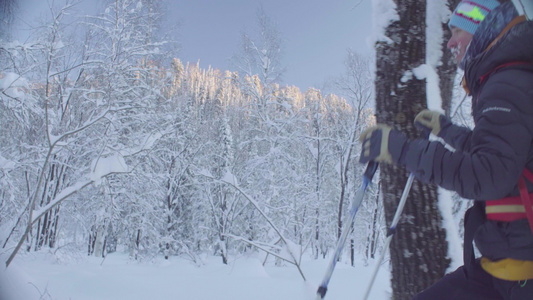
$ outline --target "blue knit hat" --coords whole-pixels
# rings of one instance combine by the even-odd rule
[[[475,33],[479,25],[492,10],[500,4],[497,0],[462,0],[459,4],[453,13],[448,24],[451,30],[451,26],[457,27],[470,33],[473,34]]]

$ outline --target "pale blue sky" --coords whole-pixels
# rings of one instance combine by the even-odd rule
[[[367,41],[372,32],[372,17],[371,0],[166,0],[165,11],[168,15],[164,17],[174,26],[179,22],[176,38],[180,45],[179,57],[184,63],[189,62],[196,63],[199,59],[201,68],[213,67],[223,70],[233,70],[229,58],[239,51],[241,33],[246,32],[252,34],[257,27],[256,14],[261,4],[265,12],[276,25],[284,41],[283,63],[287,70],[283,78],[285,84],[298,86],[304,92],[309,86],[320,88],[324,82],[334,76],[340,75],[344,69],[343,63],[348,47],[363,55],[370,55],[371,49]],[[19,0],[20,8],[19,19],[24,18],[34,21],[40,16],[49,16],[48,3],[62,4],[65,0]],[[82,0],[80,7],[92,9],[103,0]]]
[[[181,46],[180,55],[183,61],[195,62],[199,60],[201,68],[211,66],[222,70],[231,69],[229,58],[238,51],[242,32],[252,33],[256,27],[256,13],[261,4],[272,21],[276,23],[284,42],[283,62],[287,69],[284,78],[284,83],[297,86],[304,92],[310,86],[321,87],[323,82],[330,77],[340,75],[344,69],[343,63],[348,47],[364,55],[370,55],[371,51],[366,39],[372,32],[372,21],[371,0],[220,0],[180,0],[174,2],[172,10],[181,24],[179,29]]]

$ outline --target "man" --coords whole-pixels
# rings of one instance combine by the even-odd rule
[[[362,163],[373,161],[403,165],[420,180],[436,184],[446,189],[453,190],[464,198],[475,199],[473,207],[465,214],[464,265],[418,295],[413,299],[420,300],[473,300],[480,299],[533,300],[533,211],[531,202],[533,196],[533,142],[533,24],[518,16],[511,1],[500,3],[494,0],[461,1],[453,14],[449,24],[453,34],[447,45],[452,51],[459,66],[465,71],[463,85],[472,98],[472,109],[475,125],[473,130],[452,124],[444,115],[426,110],[415,117],[415,125],[427,135],[434,134],[456,150],[449,150],[440,142],[423,139],[409,140],[400,132],[386,125],[379,124],[366,130],[360,137],[363,147],[360,159]],[[473,239],[481,254],[481,258],[475,259],[472,243]]]

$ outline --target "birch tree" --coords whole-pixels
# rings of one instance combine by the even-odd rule
[[[232,62],[240,73],[251,79],[244,82],[244,86],[253,97],[261,117],[266,118],[265,114],[266,106],[272,99],[272,93],[275,88],[274,84],[280,82],[285,69],[282,63],[283,43],[282,36],[275,23],[266,13],[261,6],[257,11],[257,28],[252,32],[242,33],[241,38],[241,47],[237,53],[232,57]]]
[[[25,229],[5,265],[9,265],[23,244],[32,233],[33,226],[37,224],[38,233],[35,240],[37,248],[43,245],[54,246],[60,205],[67,198],[111,173],[127,170],[126,164],[116,164],[115,157],[102,159],[105,164],[109,164],[106,170],[100,169],[102,165],[91,159],[99,156],[98,147],[94,147],[95,151],[85,156],[80,155],[80,147],[88,145],[79,140],[90,133],[100,124],[104,122],[106,116],[114,109],[105,105],[96,105],[96,101],[80,101],[79,95],[83,93],[86,78],[83,74],[88,60],[86,53],[81,53],[78,60],[72,60],[68,50],[70,46],[64,38],[65,33],[62,18],[73,5],[68,4],[53,15],[53,19],[42,36],[42,41],[36,43],[31,48],[17,47],[9,51],[21,51],[22,60],[12,59],[14,70],[19,72],[7,90],[18,87],[13,83],[26,81],[23,76],[40,74],[43,80],[41,88],[30,89],[29,85],[14,94],[4,92],[3,96],[17,102],[28,100],[34,104],[27,107],[28,111],[22,113],[26,115],[33,114],[40,120],[41,127],[27,144],[29,148],[36,149],[31,158],[39,162],[36,168],[27,174],[28,188],[28,205],[20,214],[17,224],[26,219]],[[75,166],[72,174],[67,176],[66,162]],[[77,152],[76,163],[67,158]],[[66,181],[71,175],[73,180]],[[18,163],[25,163],[19,159]],[[28,73],[19,73],[23,70]],[[42,103],[41,107],[36,103]],[[34,130],[30,127],[30,133]]]
[[[350,168],[358,164],[353,164],[354,154],[358,152],[356,140],[365,124],[369,122],[369,118],[370,106],[373,100],[371,64],[371,59],[362,56],[349,49],[344,62],[345,68],[344,73],[335,81],[335,85],[340,95],[344,96],[350,105],[352,121],[349,127],[341,127],[345,124],[341,123],[339,127],[343,129],[344,133],[338,139],[344,141],[339,146],[340,164],[339,173],[341,188],[339,206],[341,209],[348,198],[350,187],[356,186],[356,175],[361,176],[360,171],[350,170]],[[355,257],[355,241],[353,235],[350,242],[351,260],[353,266]],[[338,221],[338,237],[340,237],[342,226],[342,216],[340,208],[337,223]],[[349,176],[350,172],[354,174],[352,178],[354,182],[349,182]]]

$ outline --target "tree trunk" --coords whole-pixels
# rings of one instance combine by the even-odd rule
[[[419,80],[411,73],[413,69],[425,63],[426,23],[425,24],[426,6],[425,1],[411,0],[395,0],[400,20],[390,23],[385,32],[386,36],[391,39],[391,43],[381,41],[376,44],[376,114],[377,122],[391,125],[405,133],[410,139],[418,136],[413,124],[414,118],[419,111],[427,107],[425,80]],[[392,241],[390,249],[392,268],[392,277],[393,299],[398,300],[409,299],[442,277],[448,265],[445,231],[440,227],[442,223],[437,204],[437,191],[435,186],[424,185],[415,180],[409,195],[399,227]],[[404,168],[381,164],[381,175],[385,214],[387,225],[391,223],[408,176]]]
[[[378,225],[379,221],[380,201],[380,196],[379,192],[381,185],[381,181],[380,181],[377,188],[378,192],[375,198],[375,206],[373,210],[372,217],[370,225],[370,233],[367,238],[366,253],[366,259],[374,259],[375,257],[376,250],[379,237],[379,233],[380,229]]]
[[[320,243],[319,239],[320,235],[320,226],[319,219],[320,215],[319,208],[316,208],[315,211],[315,234],[314,239],[315,237],[315,243],[313,252],[315,252],[314,254],[314,258],[317,260],[321,249],[321,247],[319,247]]]
[[[37,224],[37,234],[34,249],[37,251],[46,246],[54,249],[56,240],[58,222],[59,222],[60,205],[57,205],[55,209],[51,209],[40,218]],[[66,176],[66,167],[63,165],[51,164],[50,170],[48,172],[47,183],[45,186],[39,206],[44,207],[54,200],[62,187]]]
[[[89,235],[88,244],[88,255],[91,256],[94,252],[95,243],[96,239],[96,227],[94,224],[91,228]]]
[[[105,225],[100,224],[96,226],[95,239],[93,251],[94,251],[94,256],[97,257],[104,257],[105,255],[105,239],[106,239],[105,235],[106,229]]]

